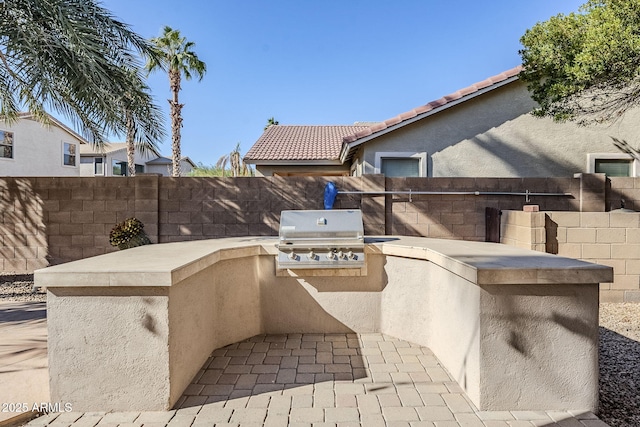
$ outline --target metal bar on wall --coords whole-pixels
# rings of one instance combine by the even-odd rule
[[[527,190],[524,192],[506,192],[484,191],[415,191],[411,190],[399,191],[345,191],[339,190],[337,194],[351,194],[374,195],[385,195],[406,194],[410,196],[410,202],[413,195],[474,195],[478,196],[483,195],[494,195],[517,196],[526,196],[526,202],[530,201],[529,196],[564,196],[566,197],[573,196],[572,193],[551,193],[531,192]]]

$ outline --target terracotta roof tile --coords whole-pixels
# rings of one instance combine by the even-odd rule
[[[428,111],[432,109],[431,107],[427,105],[423,105],[423,106],[418,107],[414,109],[418,115]]]
[[[342,146],[344,137],[362,132],[370,132],[368,126],[331,125],[330,126],[275,125],[268,127],[244,157],[245,161],[292,160],[338,160]]]
[[[417,115],[414,109],[410,111],[406,112],[399,115],[398,117],[403,121],[416,116]]]
[[[387,127],[383,124],[385,123],[379,123],[370,127],[370,134],[374,132],[376,132],[385,128]]]

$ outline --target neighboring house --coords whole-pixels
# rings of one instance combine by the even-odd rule
[[[36,120],[31,113],[20,113],[16,122],[10,125],[0,121],[0,176],[125,176],[127,172],[127,162],[126,143],[106,143],[102,149],[94,146],[81,136],[52,116],[48,115],[49,123],[45,124]],[[167,176],[171,176],[171,159],[162,156],[154,149],[143,154],[136,150],[135,161],[137,173],[155,173]],[[181,159],[182,176],[186,176],[197,166],[187,156]]]
[[[0,176],[78,176],[80,161],[79,154],[80,148],[88,142],[78,134],[53,117],[49,115],[49,125],[37,121],[30,113],[20,113],[16,122],[10,125],[4,122],[0,122]]]
[[[156,173],[160,174],[164,176],[172,176],[172,159],[167,157],[158,157],[158,158],[151,160],[146,163],[147,169],[147,173]],[[181,176],[186,176],[193,171],[193,169],[197,167],[195,163],[188,157],[182,157],[180,164],[181,172]]]
[[[244,158],[245,164],[256,164],[256,176],[263,176],[278,175],[282,176],[303,175],[323,175],[328,176],[349,175],[349,166],[340,160],[340,151],[345,137],[368,129],[368,126],[350,126],[346,125],[326,126],[298,126],[272,125],[267,128],[263,134],[248,152]]]
[[[80,176],[126,176],[128,171],[127,160],[127,150],[126,143],[108,143],[101,147],[86,145],[82,146],[80,150]],[[136,149],[134,159],[136,173],[146,173],[146,163],[160,156],[158,152],[154,150],[149,150],[143,153]]]
[[[637,125],[640,121],[640,108],[633,109],[613,125],[581,127],[573,123],[558,123],[548,118],[537,118],[530,114],[536,105],[523,83],[517,78],[522,67],[517,67],[385,121],[357,130],[338,141],[334,139],[321,139],[314,142],[325,145],[325,151],[331,155],[316,155],[314,165],[305,159],[300,159],[301,142],[288,130],[294,128],[301,135],[305,134],[304,128],[316,128],[312,126],[270,126],[248,152],[245,161],[256,166],[257,175],[274,175],[295,167],[299,174],[323,174],[316,165],[331,161],[336,169],[348,170],[351,175],[382,173],[389,176],[476,177],[535,177],[571,176],[577,172],[604,172],[612,176],[640,176],[638,161],[616,149],[610,137],[626,140],[633,148],[640,144]],[[282,128],[278,140],[272,128]],[[287,161],[287,170],[281,166]],[[339,150],[339,156],[335,156],[335,150]]]
[[[126,143],[107,143],[102,149],[88,145],[84,145],[80,147],[80,176],[127,176],[128,172],[127,150]],[[155,150],[149,150],[143,153],[136,149],[134,159],[136,173],[156,173],[165,176],[171,176],[171,159],[162,156]],[[181,160],[182,170],[182,174],[185,175],[192,170],[195,166],[191,160],[185,157]]]

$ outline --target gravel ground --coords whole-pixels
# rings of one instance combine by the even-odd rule
[[[0,302],[7,301],[29,301],[46,302],[46,293],[42,291],[38,291],[34,292],[33,287],[33,275],[29,274],[19,275],[9,275],[0,273]]]
[[[600,304],[600,400],[599,417],[612,427],[640,426],[640,304],[623,303],[625,304]]]
[[[608,304],[602,303],[600,307],[600,407],[598,415],[601,419],[612,427],[619,427],[640,426],[640,304]],[[46,301],[46,295],[43,291],[33,292],[33,275],[0,275],[0,301]]]

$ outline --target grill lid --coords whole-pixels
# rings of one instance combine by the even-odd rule
[[[361,210],[290,210],[281,212],[277,265],[279,269],[292,268],[343,268],[360,267],[364,265],[364,234]]]

